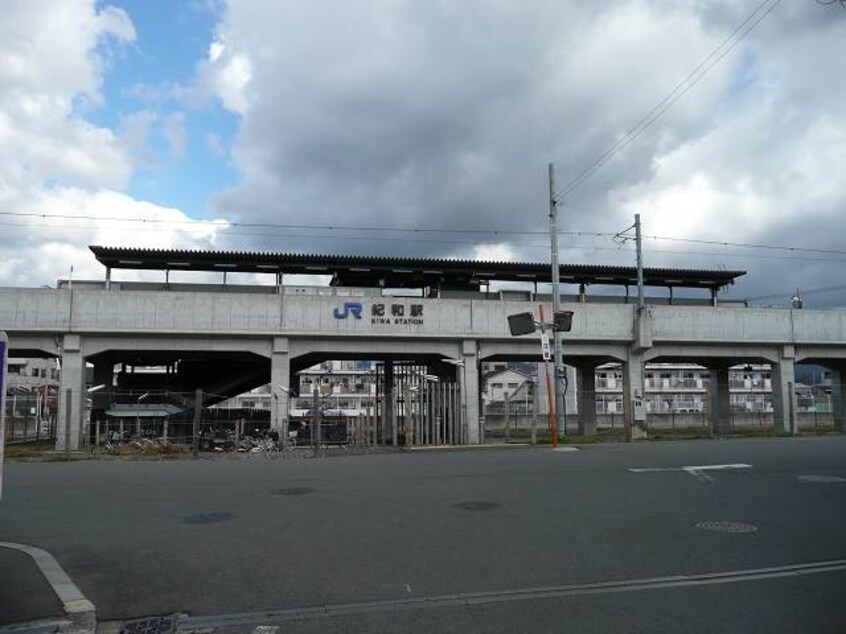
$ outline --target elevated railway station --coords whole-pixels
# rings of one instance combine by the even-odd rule
[[[86,362],[94,366],[94,383],[114,386],[117,365],[151,365],[169,368],[155,379],[131,378],[136,388],[187,392],[201,387],[209,405],[269,382],[273,393],[270,424],[280,431],[287,429],[291,398],[299,388],[298,373],[322,361],[348,359],[380,361],[379,398],[372,423],[373,442],[396,442],[399,434],[412,434],[413,442],[480,443],[480,363],[507,360],[539,361],[542,353],[538,335],[510,336],[507,315],[550,308],[551,296],[541,291],[552,280],[549,264],[407,258],[92,247],[91,252],[104,267],[103,280],[61,282],[56,289],[0,288],[0,329],[7,331],[13,356],[54,356],[62,360],[61,412],[70,412],[69,435],[60,424],[58,446],[76,448],[83,442]],[[637,286],[635,267],[563,264],[560,268],[563,307],[574,312],[572,330],[565,335],[564,362],[576,368],[579,382],[579,432],[595,433],[594,370],[604,362],[622,364],[624,419],[632,426],[632,402],[643,394],[645,362],[699,363],[711,370],[710,421],[717,428],[729,414],[728,367],[742,363],[766,363],[772,366],[773,406],[777,430],[796,431],[795,364],[814,363],[832,370],[834,422],[839,430],[845,426],[839,375],[846,367],[846,313],[840,311],[759,308],[720,299],[720,292],[745,272],[645,268],[646,308],[639,311],[629,291]],[[122,269],[161,271],[161,281],[133,282],[116,279],[113,272]],[[266,275],[268,284],[233,284],[233,272]],[[330,280],[329,286],[292,284],[300,275],[322,275]],[[93,396],[94,414],[109,407],[105,390]],[[184,282],[191,271],[206,273],[203,283]],[[418,373],[398,372],[395,367],[421,367]],[[172,271],[181,271],[179,283],[169,280]],[[220,282],[208,283],[208,272],[215,272]]]

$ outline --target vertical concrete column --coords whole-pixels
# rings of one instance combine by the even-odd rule
[[[69,334],[64,336],[61,360],[61,374],[59,404],[57,415],[57,450],[78,450],[81,446],[85,383],[85,362],[82,351],[82,341],[79,335]],[[67,395],[69,389],[71,393],[70,426],[68,435],[66,418],[68,410]]]
[[[289,341],[287,337],[274,337],[272,346],[271,359],[271,428],[279,434],[280,441],[285,442],[287,438],[289,423],[288,418],[290,410],[290,366]],[[286,388],[281,390],[280,386]]]
[[[718,364],[709,367],[709,422],[712,433],[719,434],[731,429],[731,406],[729,376],[729,366],[725,364]]]
[[[844,407],[844,389],[843,382],[845,374],[843,368],[838,367],[836,368],[830,368],[831,382],[831,407],[834,429],[841,432],[846,431],[846,407]]]
[[[461,389],[462,419],[467,431],[466,444],[481,444],[482,440],[480,425],[479,394],[479,365],[477,340],[463,340],[461,346],[461,359],[464,365],[457,368],[461,382]]]
[[[393,437],[393,426],[395,421],[394,412],[395,408],[394,387],[394,362],[389,360],[384,362],[384,388],[382,396],[383,403],[382,412],[382,439],[383,443],[388,444],[389,440]]]
[[[596,364],[588,362],[584,362],[575,366],[576,372],[576,384],[569,389],[577,389],[578,419],[578,434],[584,436],[591,436],[596,435],[596,414],[595,395],[596,383],[595,378]]]
[[[773,364],[771,374],[773,411],[774,415],[774,428],[776,432],[794,433],[798,431],[796,414],[797,406],[795,391],[795,348],[791,345],[786,345],[780,351],[780,359],[777,364]]]
[[[636,400],[642,403],[644,398],[644,364],[642,352],[630,351],[627,359],[622,365],[623,391],[623,416],[627,439],[636,439],[644,437],[646,432],[646,420],[637,420],[638,414],[634,406]]]

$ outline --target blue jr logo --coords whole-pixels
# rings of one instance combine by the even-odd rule
[[[355,302],[344,302],[343,311],[342,311],[337,308],[334,309],[333,314],[336,319],[346,319],[351,313],[355,319],[361,319],[363,315],[361,315],[363,308],[361,303]]]

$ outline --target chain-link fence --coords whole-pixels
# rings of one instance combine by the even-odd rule
[[[729,399],[723,404],[709,390],[668,393],[647,393],[643,401],[647,429],[661,434],[708,435],[731,433],[772,433],[777,430],[771,392],[764,395],[733,391],[726,385],[720,392]],[[482,408],[485,442],[524,442],[534,436],[542,443],[552,435],[548,411],[530,398],[484,402]],[[625,437],[622,393],[610,391],[574,391],[567,394],[566,423],[562,435],[574,436],[586,434],[609,438]],[[796,399],[788,404],[789,410],[786,414],[800,432],[825,432],[835,429],[835,404],[832,393],[839,393],[830,386],[814,389],[799,385],[796,389]],[[579,416],[579,407],[593,404],[593,413],[589,416]]]
[[[43,393],[33,392],[14,392],[6,396],[5,439],[6,444],[22,443],[55,439],[56,423],[56,415],[55,398],[47,398]]]

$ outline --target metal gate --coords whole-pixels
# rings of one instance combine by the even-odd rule
[[[467,436],[461,391],[458,381],[445,381],[429,373],[427,366],[409,362],[393,362],[393,370],[386,373],[384,364],[377,364],[374,399],[371,404],[363,408],[351,431],[355,443],[360,445],[427,446],[464,444]]]

